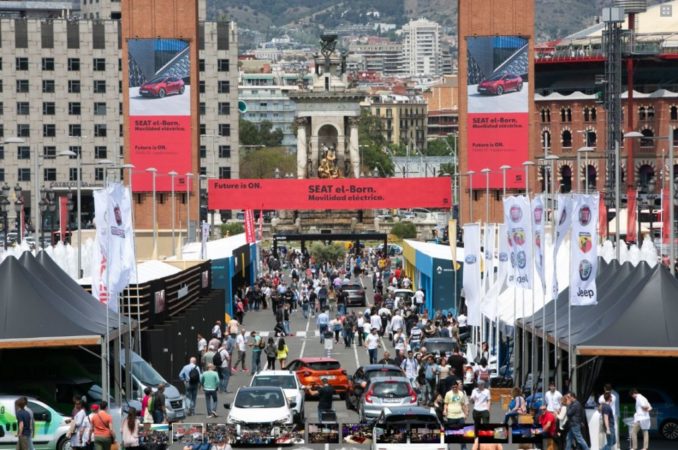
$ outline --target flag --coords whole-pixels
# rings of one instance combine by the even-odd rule
[[[481,288],[481,274],[480,265],[481,257],[480,224],[466,224],[464,227],[464,252],[463,285],[464,293],[467,309],[468,324],[472,326],[479,326],[481,321],[480,314]]]
[[[608,223],[607,208],[605,204],[605,200],[603,196],[600,196],[599,208],[598,227],[599,227],[598,234],[602,241],[606,240],[608,236]]]
[[[264,224],[263,210],[260,210],[260,212],[258,220],[258,234],[257,238],[258,242],[263,240],[263,222]]]
[[[498,255],[497,276],[495,281],[486,294],[482,311],[491,320],[496,319],[497,311],[497,300],[499,295],[505,288],[505,284],[510,273],[509,252],[509,243],[506,224],[500,224],[497,226],[498,232]]]
[[[531,289],[533,284],[532,255],[530,208],[530,203],[526,196],[511,196],[504,199],[504,213],[510,247],[510,256],[511,266],[514,278],[512,283],[518,287]]]
[[[200,255],[203,260],[207,259],[207,242],[210,230],[208,221],[203,221],[201,225],[201,248]]]
[[[450,219],[448,223],[448,237],[451,253],[453,265],[453,270],[458,270],[457,263],[457,219]]]
[[[544,263],[545,228],[545,213],[543,195],[537,195],[532,199],[531,206],[531,211],[534,252],[534,266],[536,271],[539,276],[542,286],[542,290],[546,290],[545,268]]]
[[[670,193],[669,186],[666,186],[667,183],[663,183],[666,185],[662,189],[661,195],[662,215],[662,245],[670,245],[670,208],[673,206],[669,197]]]
[[[575,198],[572,219],[571,256],[569,299],[572,306],[595,305],[597,301],[596,276],[598,263],[597,259],[598,241],[597,230],[598,222],[599,192],[589,195],[577,194]]]
[[[625,241],[628,242],[637,242],[637,232],[639,231],[636,226],[637,224],[637,193],[634,187],[630,186],[632,187],[628,187],[627,194],[627,231]]]
[[[484,274],[483,283],[484,287],[482,291],[486,292],[490,290],[494,280],[494,256],[496,245],[496,224],[485,224],[485,229],[483,246],[484,256]]]
[[[66,242],[66,237],[68,221],[69,212],[68,207],[68,197],[62,195],[59,199],[59,225],[60,235],[59,240],[65,244]]]
[[[255,233],[254,214],[253,210],[249,209],[245,211],[244,217],[245,221],[245,226],[246,242],[249,244],[256,242]]]
[[[557,199],[557,213],[555,219],[556,223],[555,230],[553,260],[552,297],[557,298],[559,292],[559,288],[557,278],[558,269],[557,264],[557,257],[558,251],[571,226],[573,204],[571,195],[567,194],[558,194]]]
[[[118,311],[118,297],[128,284],[136,265],[132,222],[131,197],[129,189],[118,183],[111,183],[106,188],[94,191],[95,211],[96,240],[94,248],[92,290],[94,296],[114,310]]]

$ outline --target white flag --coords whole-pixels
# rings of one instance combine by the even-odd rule
[[[463,272],[463,286],[467,309],[468,324],[472,326],[479,326],[481,322],[480,314],[481,288],[481,276],[480,263],[481,259],[480,236],[480,224],[466,224],[464,227],[464,250],[465,254]]]
[[[207,221],[203,221],[201,225],[201,251],[200,253],[203,260],[207,259],[207,243],[210,230],[210,226]]]
[[[485,230],[483,246],[484,260],[484,266],[483,291],[488,292],[494,283],[494,256],[496,244],[496,224],[485,224]]]
[[[543,196],[541,195],[537,195],[532,199],[531,206],[532,227],[534,248],[534,264],[536,271],[540,278],[543,292],[546,288],[546,283],[544,265],[545,226],[545,220]]]
[[[504,199],[504,208],[505,220],[511,248],[510,253],[511,266],[514,277],[513,282],[515,286],[527,289],[531,289],[533,284],[532,255],[532,248],[530,210],[530,204],[528,198],[524,196],[512,196]]]
[[[94,222],[96,231],[93,252],[91,273],[92,275],[92,295],[102,303],[109,304],[109,291],[107,281],[108,255],[109,254],[108,247],[109,242],[106,234],[107,224],[106,220],[107,202],[107,195],[105,189],[93,190],[93,195],[95,210]]]
[[[599,200],[599,192],[591,195],[576,195],[574,205],[572,219],[571,257],[569,297],[571,306],[593,305],[597,304],[597,295],[596,280],[598,263],[597,259],[598,237],[597,233]]]
[[[558,297],[559,291],[557,276],[558,271],[557,262],[558,261],[557,257],[558,251],[571,226],[572,218],[573,203],[572,196],[568,194],[558,194],[557,199],[557,211],[554,243],[553,258],[552,294],[554,299]]]
[[[492,320],[496,319],[497,311],[497,300],[499,295],[505,288],[505,284],[507,281],[507,276],[511,273],[509,259],[509,245],[506,224],[498,224],[498,254],[497,277],[494,283],[488,291],[485,297],[484,304],[482,308],[483,314]]]

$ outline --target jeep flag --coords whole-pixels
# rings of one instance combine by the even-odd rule
[[[558,194],[557,199],[557,214],[555,218],[556,222],[554,242],[553,261],[553,273],[554,275],[552,281],[552,298],[557,299],[559,291],[558,281],[556,275],[558,270],[557,265],[557,257],[558,251],[565,237],[570,230],[572,215],[573,203],[572,196],[568,194]]]
[[[479,224],[465,224],[463,233],[464,247],[463,287],[467,310],[468,324],[472,326],[480,326],[481,322],[480,312],[481,290],[481,272],[480,268],[481,254],[481,236]]]
[[[543,195],[538,195],[532,199],[531,206],[531,213],[534,247],[534,266],[536,271],[539,276],[542,286],[542,290],[546,290],[546,283],[544,265],[545,226],[546,217],[543,199]]]
[[[531,289],[533,284],[532,254],[531,211],[529,199],[524,196],[511,196],[503,199],[504,205],[505,222],[507,226],[508,239],[510,247],[510,257],[512,272],[514,278],[513,285],[526,289]]]
[[[598,239],[597,230],[598,222],[599,192],[589,195],[578,194],[574,196],[574,205],[572,219],[570,284],[569,297],[571,306],[595,305],[597,301],[596,279],[597,271],[597,253]]]

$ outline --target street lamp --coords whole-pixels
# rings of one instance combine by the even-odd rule
[[[674,140],[673,129],[670,129],[668,136],[646,137],[642,133],[635,131],[626,133],[623,137],[637,139],[641,138],[653,140],[668,140],[669,148],[669,206],[669,257],[670,261],[669,266],[670,273],[675,276],[675,261],[674,222],[675,208],[674,199],[675,195],[674,174]],[[621,180],[617,178],[617,186]],[[619,229],[617,223],[617,234]],[[639,229],[637,233],[641,233]],[[665,215],[666,211],[663,212]]]
[[[473,176],[476,172],[472,170],[470,170],[466,172],[466,174],[469,178],[469,222],[472,223],[473,219]]]
[[[37,226],[39,219],[38,205],[39,201],[39,178],[38,174],[39,170],[39,156],[37,150],[36,150],[33,163],[34,167],[33,184],[33,199],[31,202],[32,219],[34,223],[34,238],[36,242],[39,234],[39,230]],[[9,137],[3,140],[2,144],[26,144],[26,140],[19,137]]]
[[[580,179],[580,166],[581,168],[580,155],[583,153],[585,156],[585,164],[584,168],[585,182],[585,194],[589,195],[588,194],[589,183],[588,180],[589,167],[588,162],[588,154],[595,151],[595,148],[587,146],[583,146],[577,150],[577,184],[579,188],[581,186]]]
[[[175,186],[174,181],[175,183],[175,177],[179,174],[175,171],[171,171],[167,174],[171,177],[171,184],[172,214],[172,218],[171,222],[172,228],[172,254],[174,254],[176,246],[175,245]]]
[[[491,171],[489,168],[485,168],[480,171],[485,175],[485,191],[486,203],[485,207],[486,219],[486,223],[489,223],[489,178]]]
[[[551,162],[550,167],[550,174],[552,186],[551,210],[553,223],[555,223],[555,216],[554,212],[555,210],[556,188],[555,163],[559,158],[559,156],[552,154],[546,156],[546,160]],[[548,182],[548,178],[544,181]]]
[[[22,189],[18,182],[17,183],[14,188],[15,194],[15,199],[14,203],[17,220],[17,232],[18,244],[21,244],[23,236],[24,229],[22,216],[23,212],[24,202],[23,200]]]
[[[187,244],[189,241],[190,227],[190,196],[191,180],[194,175],[191,171],[184,174],[187,178],[186,187],[186,225],[187,227],[186,240]]]
[[[529,167],[533,166],[536,164],[532,161],[528,160],[529,161],[524,161],[522,164],[524,168],[525,182],[525,195],[527,196],[529,193]]]
[[[64,150],[58,153],[58,156],[63,156],[76,157],[77,162],[76,166],[77,176],[77,188],[76,195],[77,207],[76,211],[77,217],[76,221],[78,230],[77,229],[78,249],[77,253],[78,255],[78,278],[82,278],[82,257],[81,255],[82,251],[81,231],[82,227],[81,220],[81,216],[82,200],[81,196],[82,184],[81,177],[82,179],[82,171],[81,167],[82,165],[81,150],[76,153],[76,152],[69,150]]]
[[[4,237],[4,249],[7,250],[8,230],[8,215],[10,202],[8,198],[9,196],[9,192],[11,189],[7,183],[5,182],[0,191],[0,211],[2,212],[4,219],[3,227]]]
[[[153,259],[157,259],[157,243],[158,235],[157,220],[156,197],[156,181],[157,169],[153,167],[145,169],[146,171],[152,174],[152,209],[153,231],[153,250],[152,255]]]
[[[501,170],[502,174],[502,194],[504,198],[506,195],[506,171],[511,169],[511,166],[507,165],[501,165],[499,169]]]

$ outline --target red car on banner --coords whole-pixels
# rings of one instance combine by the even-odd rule
[[[502,74],[497,74],[479,83],[477,90],[479,94],[496,95],[501,95],[504,93],[514,91],[518,92],[522,90],[523,84],[522,76],[506,73]]]
[[[161,77],[158,77],[142,84],[139,90],[139,94],[145,97],[163,98],[167,95],[176,94],[180,95],[184,93],[185,89],[185,84],[183,80],[179,78],[168,76]]]

